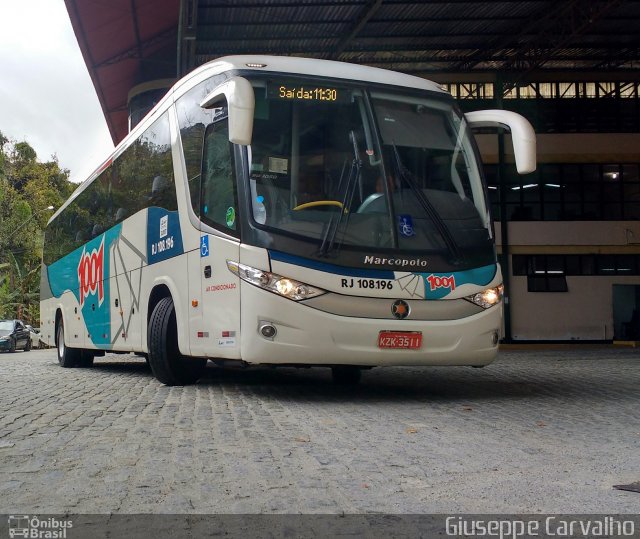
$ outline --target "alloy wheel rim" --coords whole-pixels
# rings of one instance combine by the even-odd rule
[[[64,342],[64,334],[62,328],[59,332],[58,345],[58,353],[60,358],[62,358],[64,354],[65,347]]]

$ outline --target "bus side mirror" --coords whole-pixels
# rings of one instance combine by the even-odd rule
[[[470,127],[502,127],[510,130],[512,137],[516,167],[519,174],[526,174],[535,171],[536,167],[536,135],[530,123],[522,116],[514,112],[496,109],[498,110],[484,110],[466,113],[465,118]]]
[[[251,145],[254,112],[255,106],[255,98],[253,89],[249,81],[241,77],[233,77],[222,84],[205,97],[200,106],[207,109],[214,107],[226,98],[228,109],[229,142],[237,144],[244,145]]]

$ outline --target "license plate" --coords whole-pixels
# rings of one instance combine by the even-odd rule
[[[386,349],[417,349],[421,348],[422,342],[422,332],[404,332],[380,331],[378,338],[378,347]]]

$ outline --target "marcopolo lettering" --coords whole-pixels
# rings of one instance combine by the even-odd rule
[[[77,268],[79,283],[79,295],[80,307],[84,304],[85,298],[98,292],[99,306],[103,303],[104,296],[103,281],[104,269],[104,235],[98,249],[94,249],[88,254],[84,248]]]
[[[419,259],[378,257],[371,255],[365,255],[364,260],[364,264],[381,265],[388,265],[397,266],[403,268],[425,268],[428,264],[427,260]]]

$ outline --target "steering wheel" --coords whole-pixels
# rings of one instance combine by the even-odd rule
[[[384,204],[383,193],[371,193],[362,203],[358,209],[356,213],[379,213],[384,212],[386,208]]]
[[[335,200],[317,200],[309,202],[300,204],[293,208],[294,211],[321,206],[336,206],[342,209],[344,208],[343,203],[339,201]]]

